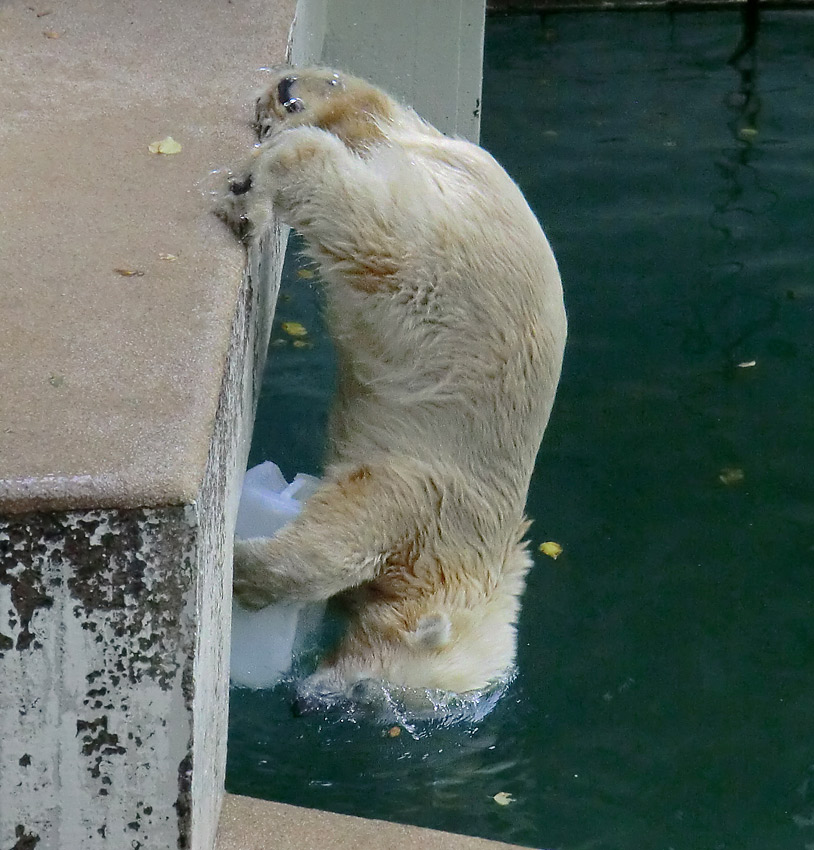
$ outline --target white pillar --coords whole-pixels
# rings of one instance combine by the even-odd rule
[[[426,119],[447,134],[461,136],[477,142],[479,137],[485,6],[484,0],[328,0],[299,0],[290,57],[295,64],[319,63],[343,69],[372,81],[415,109]]]

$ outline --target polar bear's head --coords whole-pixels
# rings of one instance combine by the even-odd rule
[[[381,125],[394,119],[400,108],[384,92],[364,80],[330,69],[317,68],[297,69],[290,67],[277,67],[274,72],[271,83],[256,101],[256,130],[261,141],[281,128],[305,125],[317,126],[335,134],[351,147],[359,147],[381,138]]]
[[[296,708],[302,713],[351,705],[362,705],[378,713],[392,701],[394,693],[408,712],[418,714],[436,699],[433,694],[452,692],[461,695],[492,692],[496,685],[504,684],[511,676],[516,643],[517,596],[510,593],[493,595],[479,605],[452,607],[435,606],[429,612],[411,619],[413,628],[404,629],[395,613],[384,606],[374,613],[367,607],[354,619],[339,646],[324,659],[321,668],[299,684]],[[527,554],[520,550],[517,554],[525,570]]]

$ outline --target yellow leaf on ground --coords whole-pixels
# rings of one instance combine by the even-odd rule
[[[162,154],[166,155],[177,154],[182,150],[182,146],[170,136],[168,136],[162,140],[151,143],[148,147],[149,152],[155,154]]]
[[[143,270],[126,268],[115,268],[113,271],[122,276],[128,277],[135,276],[144,276],[145,272]]]
[[[307,330],[300,322],[288,321],[287,322],[283,322],[281,326],[284,332],[291,336],[298,337],[302,337],[307,335]]]
[[[553,541],[547,541],[539,545],[539,551],[544,554],[553,559],[557,559],[563,550],[561,545]]]

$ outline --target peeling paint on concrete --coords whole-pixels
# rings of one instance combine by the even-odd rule
[[[178,824],[173,807],[175,778],[162,767],[180,759],[192,735],[192,694],[182,683],[195,658],[196,565],[201,555],[195,513],[178,505],[164,509],[26,514],[0,519],[0,630],[7,638],[0,653],[0,675],[5,685],[0,697],[0,847],[10,847],[32,835],[47,848],[111,846],[127,838],[126,846],[176,844]],[[6,824],[3,813],[14,811],[18,822]],[[144,806],[151,810],[150,824],[145,823]],[[21,823],[25,827],[22,839],[14,832]]]
[[[39,836],[32,833],[27,833],[24,825],[18,824],[15,828],[15,837],[18,839],[10,850],[33,850],[39,844],[40,840]]]

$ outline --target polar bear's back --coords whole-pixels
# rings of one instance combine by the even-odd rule
[[[524,497],[535,456],[549,417],[562,362],[566,325],[559,271],[548,241],[519,189],[489,154],[468,142],[415,132],[412,122],[407,130],[394,129],[392,143],[381,145],[370,154],[369,167],[378,171],[387,200],[382,206],[394,219],[393,233],[401,242],[398,271],[380,292],[353,291],[339,301],[329,298],[328,315],[340,360],[340,384],[331,429],[335,459],[364,462],[376,451],[425,457],[430,452],[479,478],[484,477]]]

